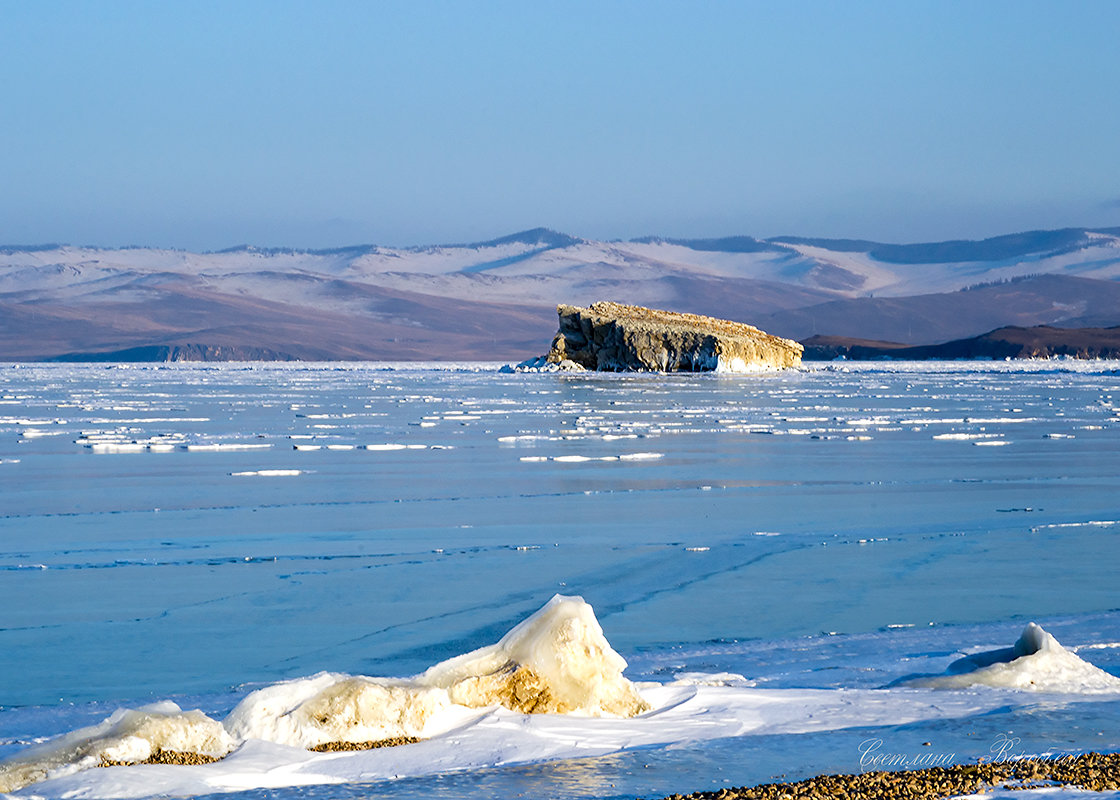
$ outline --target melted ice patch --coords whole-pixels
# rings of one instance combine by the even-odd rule
[[[972,654],[952,663],[944,676],[922,676],[904,681],[901,685],[939,689],[956,689],[981,686],[1076,694],[1120,692],[1120,679],[1083,660],[1065,648],[1053,636],[1031,621],[1012,647]]]

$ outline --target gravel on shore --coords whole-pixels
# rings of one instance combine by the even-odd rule
[[[387,747],[395,747],[420,742],[420,738],[408,736],[399,736],[374,741],[358,742],[331,742],[313,746],[307,749],[316,752],[332,752],[359,751]]]
[[[146,765],[162,764],[167,765],[201,765],[213,763],[221,760],[226,756],[212,756],[194,753],[165,750],[161,748],[156,750],[149,758],[143,761],[118,761],[102,757],[99,767]],[[357,742],[331,742],[307,748],[315,752],[333,752],[360,751],[386,747],[393,747],[416,743],[422,740],[416,737],[400,736],[375,741]]]
[[[117,761],[102,757],[99,767],[128,766],[139,764],[190,765],[201,765],[214,763],[221,760],[225,756],[213,756],[196,753],[172,751],[159,748],[146,760],[141,762],[123,761]]]
[[[1078,755],[908,770],[878,771],[856,774],[824,775],[796,782],[764,784],[752,787],[728,788],[685,795],[675,794],[663,800],[799,800],[803,798],[826,800],[928,800],[974,794],[993,788],[1037,788],[1056,785],[1069,785],[1092,791],[1120,790],[1120,753],[1108,754],[1088,753]]]

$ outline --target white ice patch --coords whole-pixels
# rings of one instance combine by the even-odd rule
[[[997,438],[1002,434],[984,433],[944,433],[932,435],[932,439],[943,441],[965,441],[993,439]]]
[[[945,675],[919,677],[905,681],[903,685],[925,688],[954,689],[980,686],[1075,694],[1120,693],[1120,679],[1083,660],[1065,648],[1053,636],[1031,621],[1013,647],[973,654],[951,663]]]
[[[535,463],[551,461],[559,463],[613,462],[624,461],[632,461],[655,460],[664,457],[664,453],[646,452],[637,452],[618,455],[598,456],[589,456],[576,454],[556,456],[540,456],[520,457],[521,462]]]
[[[303,474],[302,470],[294,469],[266,469],[255,471],[244,471],[229,473],[234,477],[284,477],[297,476]]]
[[[93,453],[98,454],[142,453],[148,451],[148,445],[141,443],[109,443],[103,442],[88,445]]]
[[[672,686],[729,686],[743,688],[755,687],[756,682],[748,679],[737,673],[722,672],[718,673],[684,672],[674,674],[674,679],[667,685]]]
[[[21,437],[28,439],[62,435],[63,431],[45,431],[39,428],[29,428],[21,432]]]
[[[186,450],[192,452],[233,452],[238,451],[261,450],[271,448],[273,445],[266,443],[217,443],[215,444],[192,444],[186,446]]]

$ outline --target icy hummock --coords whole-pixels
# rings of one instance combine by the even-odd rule
[[[76,730],[44,744],[31,748],[18,756],[0,764],[0,792],[10,792],[48,778],[56,778],[99,766],[106,762],[137,763],[146,761],[161,750],[215,757],[223,757],[234,748],[235,742],[220,723],[197,710],[183,712],[174,702],[166,701],[136,709],[121,709],[99,724]]]
[[[1085,661],[1064,647],[1050,634],[1034,622],[1030,622],[1012,647],[971,654],[950,664],[946,674],[938,676],[922,676],[906,680],[901,685],[925,688],[954,689],[982,686],[1062,693],[1103,693],[1120,692],[1120,679]]]
[[[29,784],[113,762],[142,763],[161,750],[222,757],[249,739],[302,748],[339,743],[367,743],[399,737],[428,738],[452,729],[479,716],[472,710],[499,707],[524,714],[552,713],[594,717],[631,717],[651,709],[623,673],[627,662],[609,645],[590,605],[581,598],[556,595],[545,606],[512,629],[497,643],[443,662],[412,678],[376,678],[329,673],[278,683],[250,693],[221,723],[196,710],[183,712],[173,703],[117,712],[101,724],[73,732],[0,765],[0,792],[13,791]]]
[[[522,713],[561,713],[585,716],[634,716],[650,708],[623,673],[627,662],[610,647],[590,605],[581,598],[555,595],[544,607],[509,631],[498,643],[442,662],[409,679],[387,679],[326,673],[270,686],[248,695],[225,720],[226,729],[239,740],[258,739],[301,747],[312,747],[335,742],[358,743],[401,737],[428,738],[464,721],[463,710],[500,706]]]

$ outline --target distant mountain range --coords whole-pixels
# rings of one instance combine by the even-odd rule
[[[914,244],[795,237],[594,241],[540,228],[484,242],[431,247],[391,248],[368,245],[310,251],[244,246],[208,253],[142,248],[109,249],[58,245],[0,247],[0,360],[349,359],[522,359],[545,351],[557,326],[555,304],[610,300],[745,321],[772,333],[801,340],[820,335],[927,346],[977,336],[1001,327],[1109,328],[1120,324],[1120,228],[1032,231],[983,240]]]

